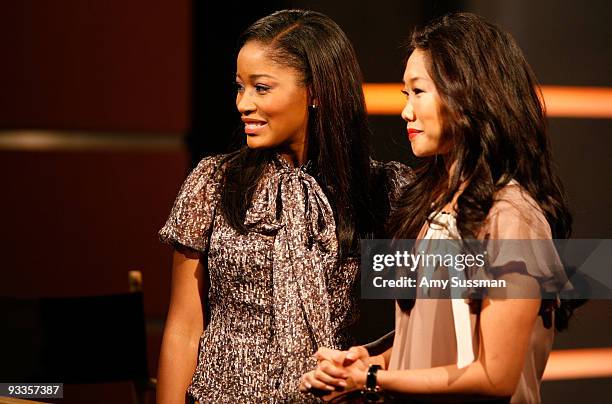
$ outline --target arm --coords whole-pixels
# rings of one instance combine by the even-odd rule
[[[194,372],[197,362],[199,340],[204,328],[203,301],[202,297],[206,276],[206,271],[199,258],[199,253],[188,249],[174,251],[170,304],[164,331],[159,363],[157,391],[157,403],[164,404],[185,403],[186,391]]]
[[[344,390],[362,389],[364,385],[368,366],[375,363],[383,366],[376,378],[381,390],[401,395],[427,395],[433,398],[437,395],[459,395],[465,398],[477,396],[486,396],[507,397],[514,393],[520,377],[534,324],[537,317],[541,301],[537,299],[484,299],[480,316],[480,350],[477,360],[461,370],[454,365],[425,369],[386,371],[389,351],[375,357],[361,357],[344,368],[329,360],[321,361],[316,370],[305,379],[311,384],[319,386],[319,382],[323,382],[327,385],[340,386],[327,376],[332,375],[337,379],[343,378],[347,385]],[[533,288],[540,288],[535,279],[514,273],[506,276],[508,283]]]
[[[481,347],[478,360],[461,370],[454,365],[428,369],[393,371],[380,371],[377,380],[382,389],[400,393],[417,394],[470,394],[490,396],[511,396],[514,392],[519,380],[534,323],[538,314],[540,299],[517,299],[513,300],[484,300],[481,316]],[[365,372],[356,383],[365,383]]]

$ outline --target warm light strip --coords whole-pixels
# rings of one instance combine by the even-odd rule
[[[593,378],[612,378],[612,348],[593,348],[591,349],[583,349],[561,350],[551,352],[542,380],[548,381],[572,379]]]
[[[66,131],[34,130],[7,130],[0,132],[0,150],[44,151],[71,150],[183,150],[184,142],[181,134],[163,133],[113,133]]]
[[[595,118],[612,118],[612,88],[598,87],[572,87],[550,86],[543,86],[542,89],[544,95],[547,111],[547,115],[553,117],[572,117]]]
[[[368,113],[372,115],[399,115],[406,103],[406,97],[401,92],[403,88],[402,84],[390,83],[364,83],[363,87],[366,103]]]
[[[612,88],[606,87],[576,87],[554,86],[542,86],[548,117],[586,118],[612,118]],[[365,95],[368,113],[374,115],[399,115],[405,104],[405,96],[401,93],[402,85],[393,83],[366,83],[363,87]]]
[[[0,404],[46,404],[43,402],[27,400],[20,398],[4,397],[0,397]]]

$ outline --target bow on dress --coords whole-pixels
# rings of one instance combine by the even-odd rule
[[[274,330],[281,348],[287,351],[283,353],[291,356],[293,348],[301,344],[295,344],[296,337],[304,334],[303,327],[308,329],[311,341],[318,347],[324,346],[331,347],[335,346],[330,314],[330,304],[327,289],[327,274],[337,266],[338,247],[333,212],[325,194],[314,178],[306,172],[306,167],[294,168],[278,155],[269,169],[275,170],[269,175],[265,175],[260,187],[255,193],[252,204],[246,215],[245,224],[249,230],[275,235],[273,254],[273,292]],[[300,323],[303,328],[297,328]]]

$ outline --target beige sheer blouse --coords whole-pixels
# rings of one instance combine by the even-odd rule
[[[389,370],[430,368],[455,364],[461,367],[478,357],[479,345],[478,314],[471,314],[467,307],[457,309],[451,299],[417,299],[413,307],[408,313],[403,311],[396,304],[396,316],[395,337],[389,366]],[[551,230],[542,212],[536,203],[518,183],[512,181],[498,193],[479,238],[500,239],[551,239]],[[554,332],[553,327],[545,327],[543,316],[539,316],[534,326],[528,350],[518,386],[511,398],[511,403],[540,403],[540,383],[553,342]],[[425,225],[421,234],[426,238],[459,238],[454,215],[447,213],[439,213],[433,223]],[[537,266],[527,264],[527,271],[531,274],[538,272]],[[457,324],[461,312],[465,314],[464,328]],[[499,251],[499,260],[503,259],[504,251]],[[467,350],[472,352],[465,352],[466,340],[468,345]],[[463,353],[458,352],[463,344]],[[545,315],[551,315],[550,311]]]

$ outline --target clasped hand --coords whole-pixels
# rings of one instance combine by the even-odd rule
[[[351,347],[348,351],[343,351],[326,348],[319,348],[315,354],[317,361],[317,367],[313,370],[303,375],[300,380],[300,391],[305,392],[309,392],[318,396],[321,396],[324,401],[330,401],[340,395],[356,390],[362,389],[364,385],[368,368],[369,353],[363,346]]]

